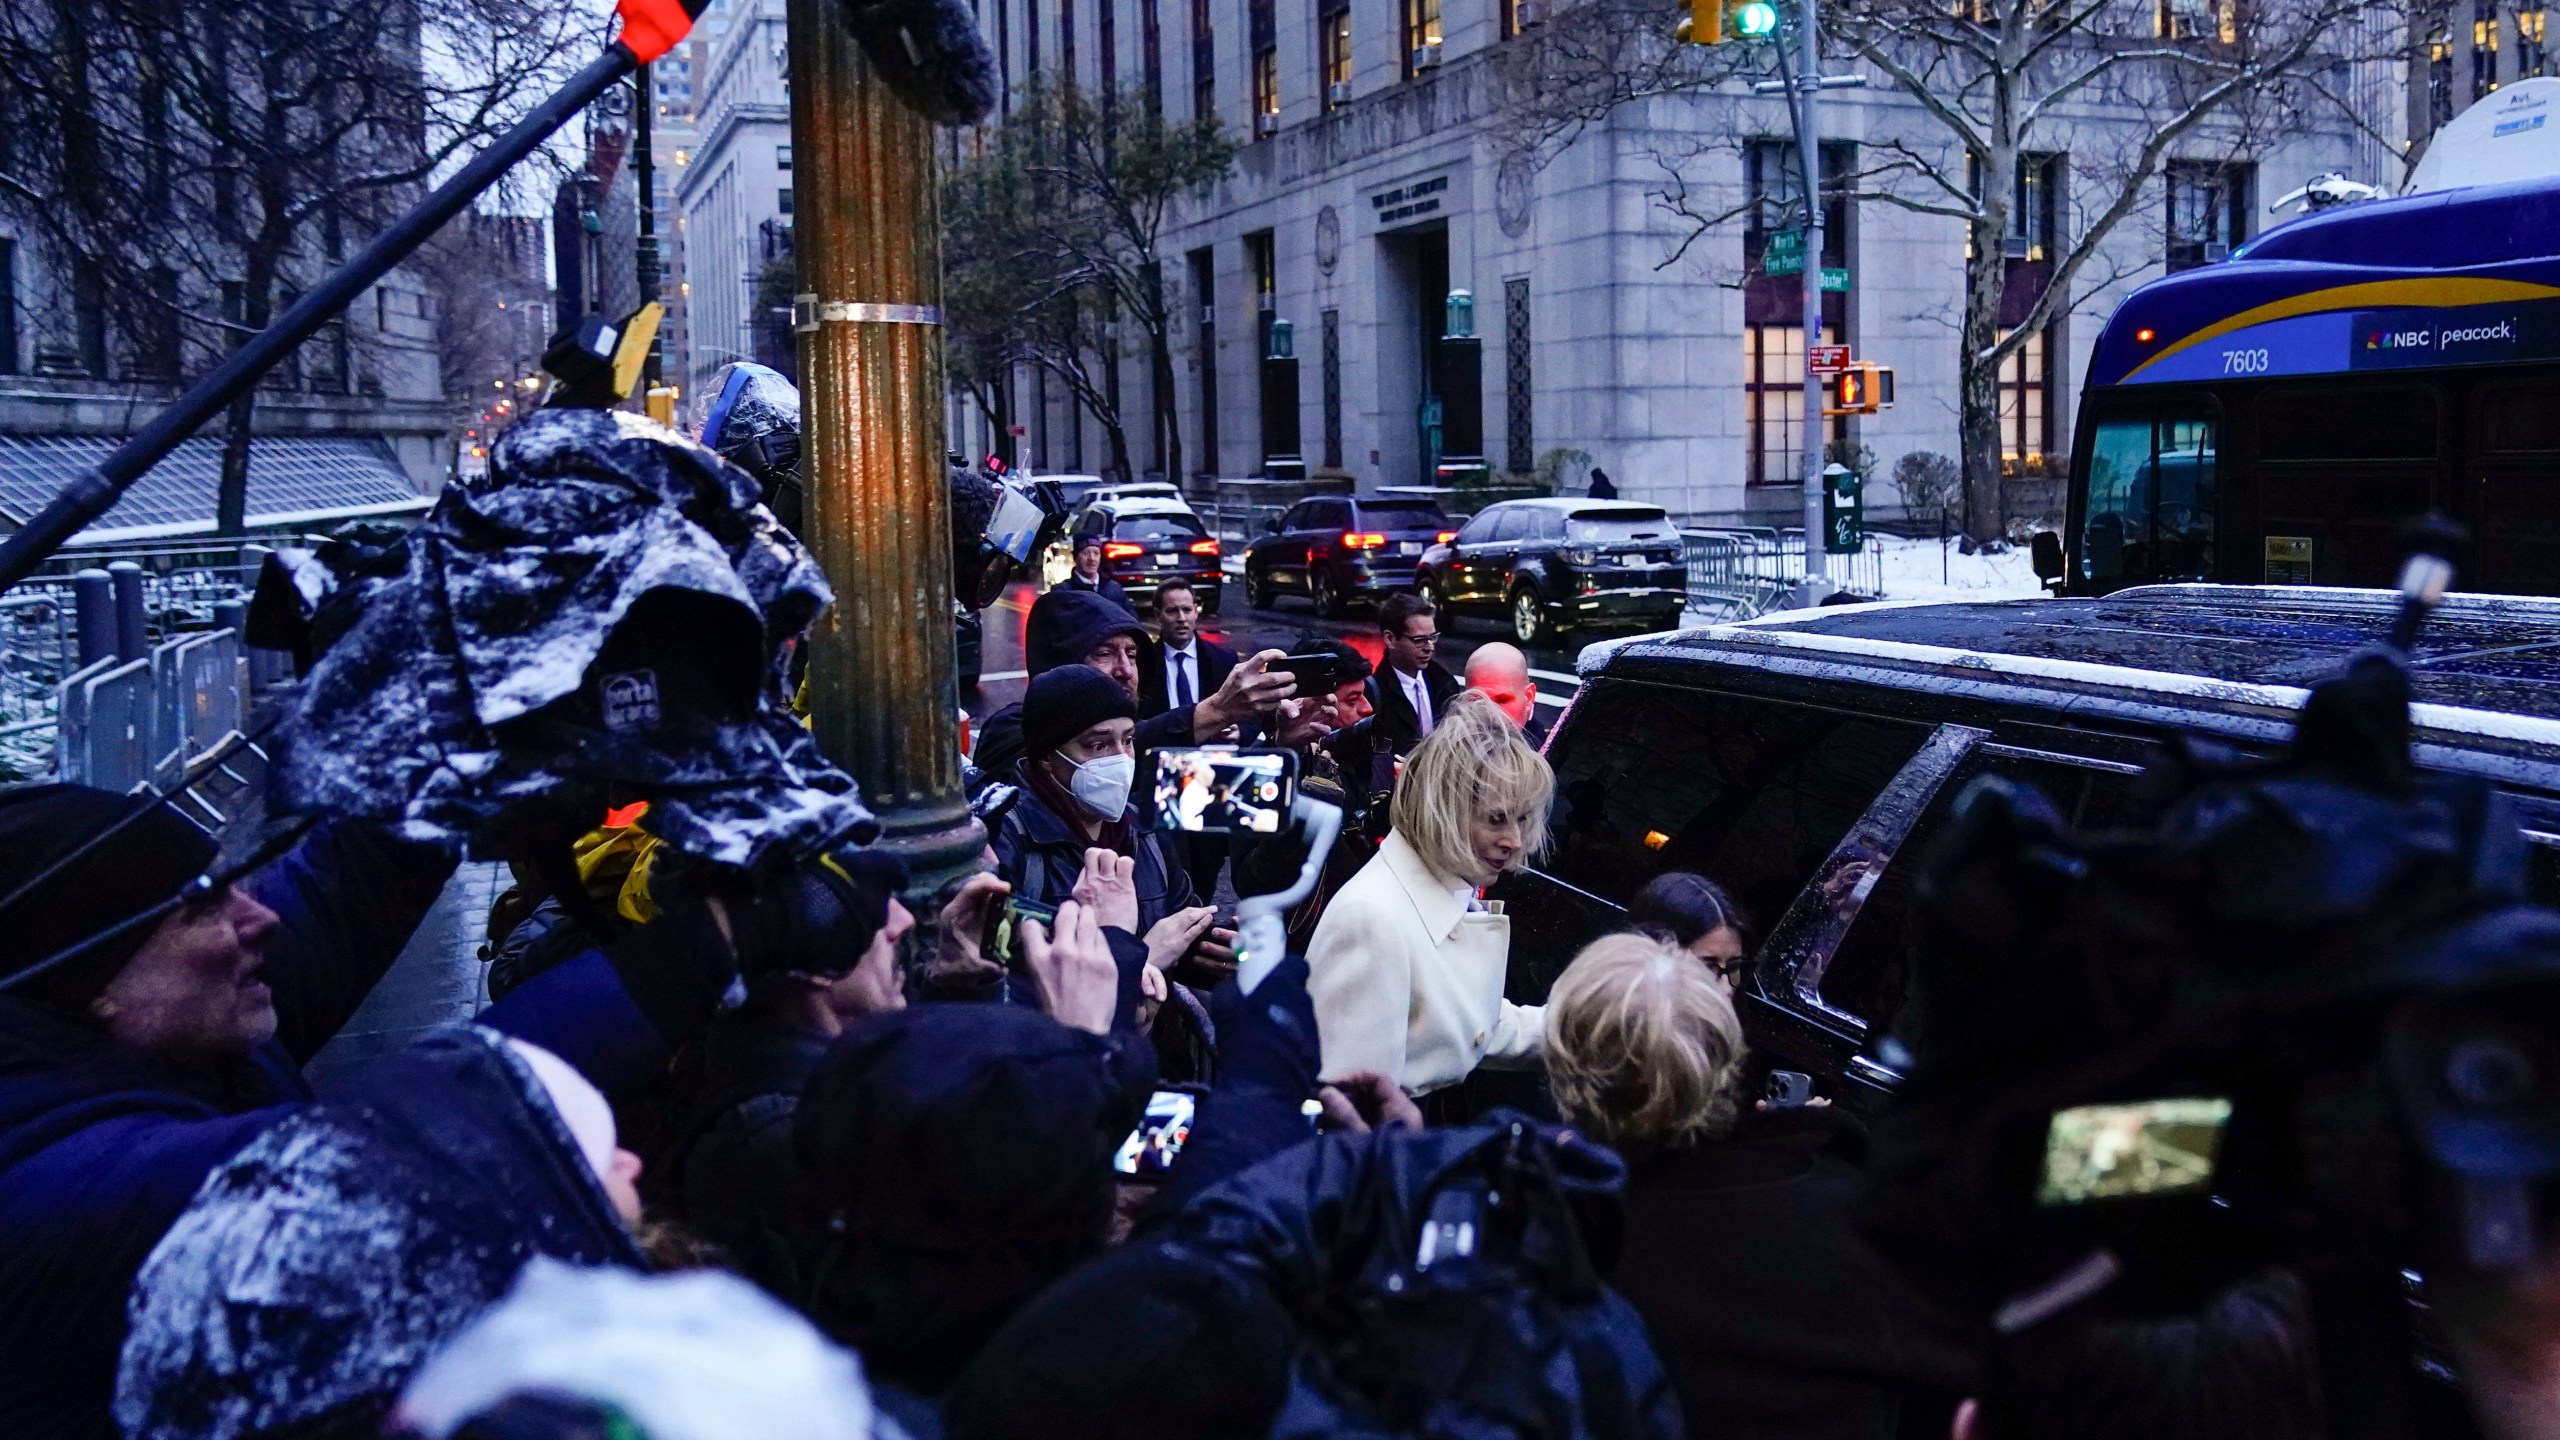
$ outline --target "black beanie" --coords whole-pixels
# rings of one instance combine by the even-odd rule
[[[23,970],[172,898],[213,864],[218,848],[208,836],[156,797],[127,795],[74,784],[48,784],[0,795],[0,895],[14,895],[23,885],[123,820],[132,822],[0,911],[0,985]],[[151,934],[153,926],[139,926],[89,949],[13,991],[77,1009],[102,990]]]
[[[1114,718],[1136,719],[1135,704],[1118,680],[1088,665],[1068,665],[1047,671],[1030,682],[1022,705],[1023,754],[1034,761],[1059,748],[1093,726]]]

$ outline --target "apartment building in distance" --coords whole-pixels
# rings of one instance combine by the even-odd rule
[[[722,364],[739,359],[758,360],[793,372],[788,323],[778,325],[759,301],[769,268],[790,263],[793,207],[788,50],[783,0],[714,0],[688,47],[695,108],[689,154],[670,172],[683,260],[678,283],[688,311],[682,386],[691,403]]]

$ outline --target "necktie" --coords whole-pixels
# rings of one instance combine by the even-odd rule
[[[1195,694],[1189,671],[1190,655],[1186,652],[1172,652],[1175,665],[1176,684],[1174,702],[1176,706],[1189,706],[1195,704]]]
[[[1429,736],[1434,726],[1435,720],[1430,703],[1427,684],[1422,673],[1418,672],[1408,678],[1411,698],[1415,709],[1418,735]]]

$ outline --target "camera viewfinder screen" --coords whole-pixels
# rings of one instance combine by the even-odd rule
[[[2104,1200],[2202,1192],[2213,1183],[2221,1140],[2233,1109],[2228,1098],[2164,1098],[2134,1103],[2089,1105],[2057,1111],[2050,1122],[2038,1202],[2047,1205],[2072,1205]]]
[[[1271,834],[1281,830],[1291,803],[1287,756],[1277,753],[1159,750],[1155,806],[1163,828],[1184,831]]]
[[[1169,1172],[1189,1134],[1196,1105],[1193,1095],[1181,1091],[1159,1090],[1152,1095],[1140,1124],[1125,1140],[1113,1159],[1114,1169],[1120,1174],[1158,1180]]]

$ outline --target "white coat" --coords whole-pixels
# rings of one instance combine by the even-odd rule
[[[1328,1081],[1360,1070],[1386,1074],[1417,1096],[1456,1083],[1478,1067],[1531,1068],[1542,1059],[1543,1008],[1516,1006],[1503,998],[1510,934],[1509,917],[1471,906],[1473,888],[1435,873],[1401,834],[1390,833],[1381,848],[1328,903],[1309,946],[1310,990],[1320,1030],[1321,1073]]]

